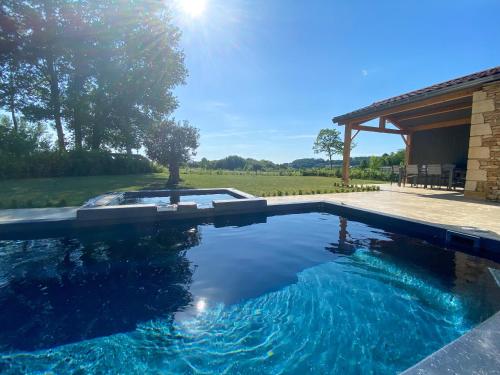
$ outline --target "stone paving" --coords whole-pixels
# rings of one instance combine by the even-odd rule
[[[0,210],[0,224],[4,223],[13,222],[25,221],[40,220],[58,220],[76,218],[76,211],[79,207],[62,207],[58,208],[43,208],[21,209],[8,209]]]
[[[399,187],[395,185],[381,185],[381,190],[376,192],[339,193],[335,194],[324,194],[301,196],[272,197],[267,199],[269,203],[316,200],[326,200],[338,203],[342,203],[356,207],[409,218],[450,227],[457,230],[472,232],[478,232],[493,238],[500,239],[500,204],[464,198],[463,192],[458,191],[436,190],[419,188]]]

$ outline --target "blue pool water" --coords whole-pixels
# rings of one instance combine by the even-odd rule
[[[0,373],[110,373],[133,374],[155,373],[206,374],[218,373],[237,374],[326,374],[395,373],[407,368],[484,320],[500,309],[500,290],[492,279],[488,267],[499,268],[498,264],[458,252],[447,251],[413,238],[388,232],[321,212],[275,216],[246,216],[218,219],[213,223],[161,224],[143,227],[118,227],[63,237],[0,242]]]
[[[233,200],[237,198],[229,194],[222,193],[220,194],[207,194],[185,195],[179,195],[174,197],[168,196],[141,197],[127,198],[123,199],[120,203],[121,205],[132,204],[149,204],[164,205],[175,204],[179,202],[193,202],[197,203],[198,207],[202,208],[213,207],[212,202],[215,200]]]

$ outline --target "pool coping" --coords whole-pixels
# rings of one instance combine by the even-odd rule
[[[256,198],[248,194],[248,198],[228,201],[219,201],[221,205],[203,209],[184,209],[173,211],[157,211],[153,214],[146,214],[133,217],[114,215],[103,220],[88,220],[76,217],[60,219],[27,220],[0,224],[0,239],[10,234],[14,235],[29,232],[31,237],[35,231],[60,230],[77,230],[87,228],[126,224],[172,221],[195,219],[208,219],[225,216],[252,214],[274,215],[307,212],[326,212],[342,216],[381,228],[423,239],[441,246],[449,245],[451,227],[360,208],[341,203],[322,200],[302,202],[269,202],[262,198]],[[500,312],[497,313],[456,340],[440,349],[404,372],[404,375],[456,373],[471,373],[479,368],[487,370],[500,367],[500,356],[495,356],[500,350]],[[478,243],[473,242],[472,246],[460,250],[473,255],[500,261],[500,241],[492,237],[483,234],[476,236]],[[459,236],[463,234],[466,239],[471,233],[455,231]],[[98,209],[112,209],[118,206],[105,206]],[[145,205],[152,212],[151,205]],[[128,212],[124,209],[121,213]]]
[[[500,372],[500,312],[497,313],[457,339],[451,342],[408,369],[402,372],[401,375],[420,375],[424,374],[429,375],[456,374],[491,374]]]

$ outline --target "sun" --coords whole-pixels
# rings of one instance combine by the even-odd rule
[[[181,11],[192,18],[198,18],[203,15],[206,9],[207,4],[207,0],[178,0],[179,7]]]

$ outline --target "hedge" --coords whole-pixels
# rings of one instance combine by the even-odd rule
[[[161,168],[156,165],[143,156],[139,155],[116,154],[100,151],[72,151],[66,152],[49,151],[45,152],[38,152],[30,155],[20,156],[15,156],[8,154],[0,154],[0,179],[75,176],[106,175],[135,174],[160,172]]]

